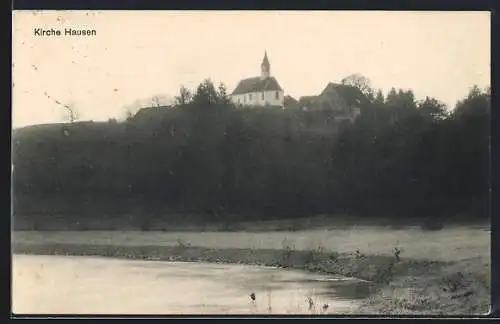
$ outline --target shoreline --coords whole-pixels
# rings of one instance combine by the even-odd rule
[[[490,297],[490,278],[480,271],[484,269],[478,266],[478,260],[465,260],[453,262],[402,259],[398,261],[395,256],[377,255],[359,255],[333,252],[322,249],[312,250],[231,248],[218,249],[180,244],[173,246],[142,245],[138,246],[121,246],[105,244],[85,244],[47,243],[41,244],[12,242],[12,252],[16,254],[94,256],[141,260],[202,262],[266,266],[313,272],[328,275],[338,275],[372,282],[375,287],[373,294],[364,301],[357,313],[364,314],[377,314],[392,315],[396,314],[451,315],[484,315],[489,311]],[[458,285],[450,284],[450,280],[459,280]]]
[[[125,246],[98,244],[87,244],[47,243],[42,244],[22,243],[12,243],[12,251],[16,254],[90,256],[96,256],[138,260],[202,262],[253,265],[285,268],[319,273],[340,275],[368,281],[380,281],[386,269],[391,263],[392,258],[387,256],[370,256],[355,260],[350,254],[340,254],[333,252],[309,250],[292,250],[231,248],[219,249],[185,245],[169,246],[144,245],[140,246]],[[369,266],[376,263],[377,267]]]

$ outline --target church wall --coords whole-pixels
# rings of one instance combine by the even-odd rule
[[[263,92],[256,92],[231,96],[232,102],[236,104],[249,105],[264,106],[267,104],[273,106],[282,106],[284,101],[284,91],[278,91],[278,97],[276,97],[276,91],[264,91],[264,97],[262,97]]]

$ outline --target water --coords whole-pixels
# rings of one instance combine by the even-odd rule
[[[341,277],[322,276],[305,272],[255,266],[199,263],[122,260],[116,259],[91,257],[14,255],[12,277],[12,309],[15,314],[148,314],[296,314],[349,313],[354,312],[359,305],[359,301],[370,293],[368,283]],[[251,301],[249,295],[252,291],[256,294],[255,302]],[[314,306],[309,309],[308,296],[313,300]],[[328,309],[323,309],[324,304],[328,304]]]

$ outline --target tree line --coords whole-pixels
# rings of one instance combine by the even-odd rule
[[[198,215],[200,222],[305,217],[321,213],[388,218],[430,218],[444,220],[463,214],[475,219],[488,217],[490,108],[490,90],[472,87],[467,95],[451,109],[435,98],[416,100],[413,91],[393,88],[386,95],[369,87],[360,78],[343,81],[361,89],[369,99],[361,106],[361,113],[353,123],[340,123],[328,117],[328,111],[303,111],[296,108],[235,108],[230,101],[224,85],[205,80],[193,92],[182,86],[173,106],[145,109],[121,123],[73,123],[44,129],[20,130],[13,135],[13,159],[15,167],[13,179],[14,213],[26,215],[37,212],[95,217],[105,214],[124,221],[124,214],[134,211],[146,220],[167,219],[174,213],[190,213]]]

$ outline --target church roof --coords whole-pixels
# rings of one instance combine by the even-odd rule
[[[232,93],[232,95],[244,94],[246,93],[268,91],[283,91],[283,90],[277,81],[274,77],[269,77],[262,80],[261,77],[250,77],[252,78],[247,78],[240,81]]]

